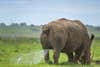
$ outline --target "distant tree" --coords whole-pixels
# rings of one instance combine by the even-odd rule
[[[6,26],[6,25],[3,21],[1,24],[0,22],[0,26]]]
[[[26,22],[22,22],[21,24],[20,22],[20,26],[27,26]]]
[[[9,26],[19,26],[19,24],[17,23],[13,23]]]
[[[36,25],[32,24],[31,23],[30,27],[34,27]]]
[[[85,25],[88,27],[95,27],[92,25]]]
[[[96,30],[100,31],[100,26],[94,27],[96,28]]]

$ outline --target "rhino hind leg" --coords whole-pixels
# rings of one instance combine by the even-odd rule
[[[80,48],[75,51],[74,62],[74,63],[78,64],[79,61],[83,52],[84,52],[84,46],[80,46]]]
[[[80,58],[81,54],[77,52],[75,52],[74,61],[75,64],[78,64],[79,56]]]
[[[90,50],[86,50],[88,51],[85,51],[83,56],[81,58],[81,63],[84,64],[90,64],[91,62],[91,55]]]

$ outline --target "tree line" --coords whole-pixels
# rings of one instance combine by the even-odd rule
[[[92,30],[92,28],[98,31],[100,31],[100,26],[96,26],[90,25],[86,25],[86,27],[91,28]]]
[[[0,26],[4,27],[7,26],[29,26],[33,27],[37,25],[31,24],[29,25],[25,22],[21,22],[23,23],[12,23],[9,25],[8,25],[4,23],[0,23]]]
[[[16,23],[12,23],[9,25],[8,25],[3,22],[1,22],[0,25],[0,27],[4,27],[8,26],[15,27],[13,26],[18,27],[19,26],[24,27],[22,26],[27,27],[35,27],[40,25],[36,25],[32,24],[28,25],[26,22]],[[96,30],[100,31],[100,26],[87,25],[86,26],[86,27],[93,28]]]

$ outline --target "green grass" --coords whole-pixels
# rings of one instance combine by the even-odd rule
[[[30,62],[33,62],[31,61],[37,62],[36,58],[37,59],[39,59],[39,56],[42,56],[42,54],[40,54],[35,57],[36,52],[37,53],[41,51],[42,50],[41,46],[39,42],[36,42],[36,40],[33,40],[33,42],[27,41],[28,42],[24,42],[22,39],[22,42],[17,42],[19,41],[15,42],[9,41],[5,42],[1,40],[0,41],[0,67],[99,67],[99,65],[98,65],[94,63],[93,63],[90,65],[73,64],[67,62],[67,58],[66,54],[61,53],[60,56],[59,60],[59,64],[58,65],[50,64],[46,64],[43,59],[43,58],[37,63],[35,64]],[[95,39],[93,42],[91,49],[92,50],[93,60],[100,60],[100,53],[99,50],[100,52],[100,47],[99,43],[100,45],[100,41],[99,39]],[[53,60],[53,56],[52,58],[53,54],[53,50],[50,50],[50,56],[52,62]],[[20,63],[18,64],[17,62],[19,57],[22,57],[22,59]],[[35,58],[35,61],[34,59]]]
[[[100,60],[100,40],[98,39],[94,40],[94,41],[92,45],[92,51],[94,60]]]

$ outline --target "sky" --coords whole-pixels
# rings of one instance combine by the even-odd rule
[[[5,23],[9,25],[9,24],[13,23],[17,23],[26,22],[28,24],[33,24],[38,25],[45,24],[49,23],[49,22],[60,18],[64,18],[73,20],[76,19],[80,20],[85,24],[97,26],[100,26],[100,0],[0,0],[0,23],[4,22]]]

